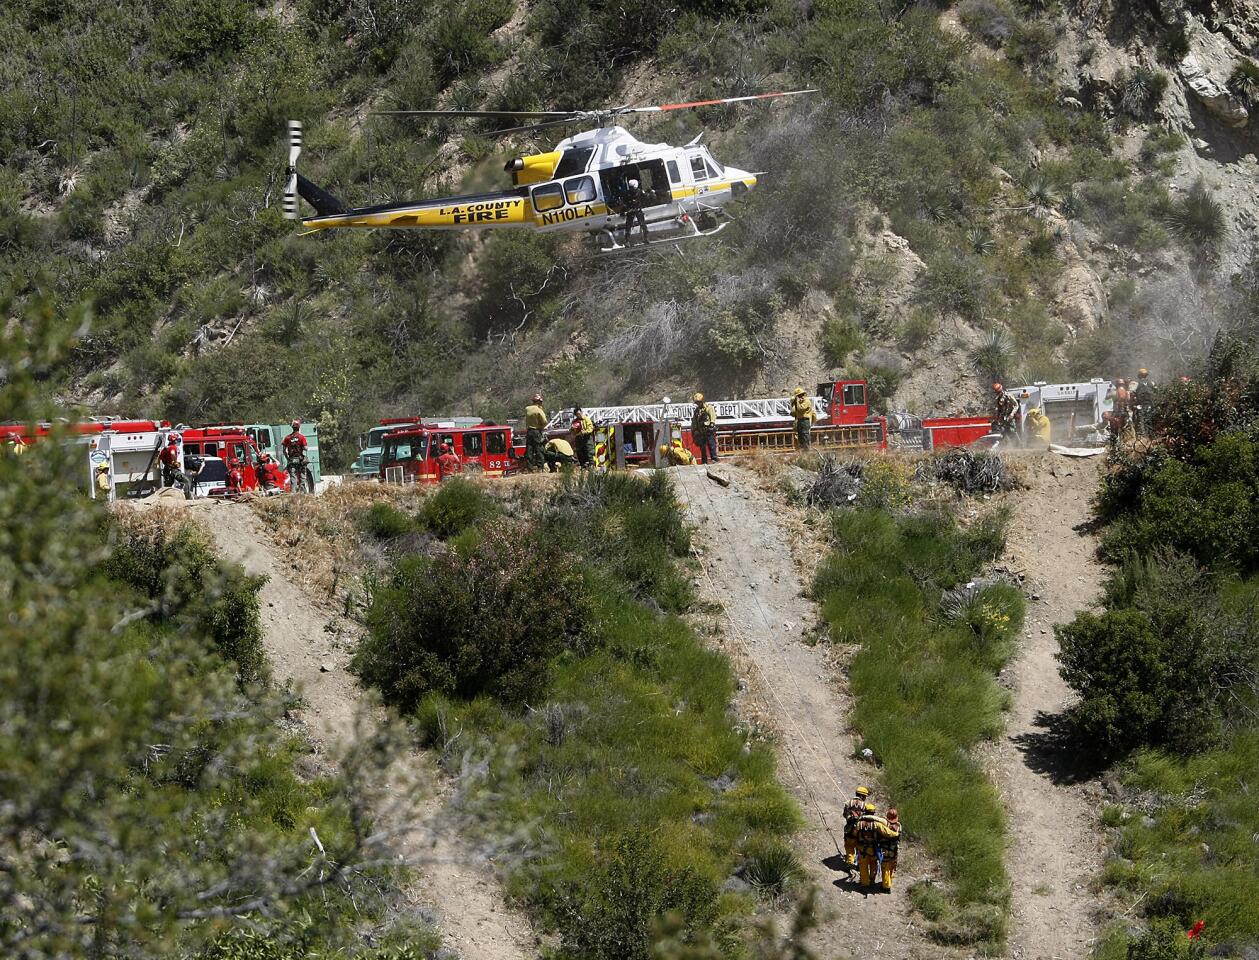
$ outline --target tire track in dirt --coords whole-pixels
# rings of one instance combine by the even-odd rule
[[[810,937],[810,945],[823,959],[849,955],[894,958],[949,955],[949,951],[927,943],[911,917],[904,891],[913,881],[913,854],[903,858],[893,894],[864,894],[836,865],[836,842],[842,843],[842,807],[856,786],[870,779],[870,770],[853,759],[854,742],[845,721],[850,708],[843,681],[826,658],[827,649],[804,643],[804,632],[817,621],[816,607],[801,591],[804,587],[788,535],[771,498],[760,489],[754,474],[723,462],[718,473],[732,482],[725,489],[707,478],[702,467],[674,468],[670,473],[689,521],[693,524],[703,570],[697,585],[703,599],[722,607],[725,622],[722,646],[747,684],[742,710],[754,713],[776,731],[780,780],[795,797],[807,824],[798,837],[797,848],[810,879],[819,889],[820,924]],[[882,807],[888,798],[875,796]]]
[[[218,503],[203,508],[198,501],[195,510],[224,558],[242,566],[247,573],[269,578],[259,594],[264,643],[277,682],[291,681],[304,697],[299,716],[323,753],[353,737],[360,712],[366,709],[364,692],[347,670],[351,656],[348,645],[336,643],[336,634],[355,631],[356,627],[313,601],[288,576],[286,566],[273,548],[264,524],[248,504]],[[415,909],[438,915],[437,925],[445,943],[466,960],[511,960],[536,955],[534,935],[526,918],[507,908],[499,883],[488,863],[469,852],[462,839],[448,829],[424,827],[437,821],[445,804],[446,780],[420,755],[398,758],[399,776],[408,781],[418,777],[435,785],[439,791],[413,812],[416,830],[401,841],[403,855],[418,864],[421,876],[402,893]]]
[[[1097,825],[1098,786],[1072,767],[1072,747],[1062,739],[1062,718],[1073,697],[1059,673],[1054,625],[1068,622],[1098,598],[1105,572],[1095,557],[1096,537],[1075,530],[1090,518],[1090,499],[1098,484],[1098,463],[1046,454],[1020,459],[1030,489],[1012,496],[1013,509],[1005,561],[1011,569],[1025,572],[1031,593],[1021,647],[1004,675],[1014,694],[1005,732],[994,752],[995,774],[1009,814],[1008,872],[1011,880],[1013,926],[1007,953],[1018,960],[1078,960],[1088,954],[1098,934],[1101,918],[1092,886],[1101,869],[1104,851]]]

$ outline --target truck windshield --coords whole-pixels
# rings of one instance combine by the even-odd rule
[[[427,435],[419,435],[398,437],[386,441],[382,463],[389,464],[424,459],[427,440]]]
[[[369,432],[366,444],[366,447],[377,448],[382,446],[385,435],[390,432],[390,428],[376,428]]]

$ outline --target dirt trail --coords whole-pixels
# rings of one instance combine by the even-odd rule
[[[1061,720],[1072,694],[1058,673],[1053,625],[1067,622],[1098,597],[1104,570],[1094,557],[1096,538],[1073,529],[1089,518],[1089,499],[1098,485],[1098,464],[1046,454],[1022,460],[1031,489],[1014,497],[1006,561],[1012,570],[1025,571],[1031,596],[1021,650],[1005,673],[1014,699],[1004,735],[995,752],[996,775],[1009,813],[1010,850],[1006,861],[1012,882],[1013,922],[1008,954],[1019,960],[1073,960],[1087,956],[1098,930],[1097,901],[1088,888],[1100,870],[1104,852],[1096,826],[1097,808],[1096,787],[1070,766],[1070,748],[1062,741]]]
[[[224,558],[240,564],[248,573],[268,576],[260,595],[264,642],[277,682],[291,681],[305,699],[300,715],[318,746],[325,749],[352,737],[363,698],[362,690],[347,670],[351,654],[349,644],[337,639],[352,634],[354,627],[331,610],[321,608],[292,581],[260,518],[245,504],[217,503],[197,510]],[[513,960],[535,954],[534,937],[527,921],[506,908],[498,881],[484,861],[479,862],[449,830],[419,830],[403,842],[403,854],[421,864],[423,878],[403,893],[418,907],[435,909],[444,942],[466,960]],[[433,820],[443,806],[443,798],[437,795],[415,812],[417,824]],[[424,763],[419,757],[402,760],[407,767]],[[443,780],[435,771],[422,771],[438,783]]]
[[[822,921],[810,942],[821,957],[874,956],[889,958],[947,954],[942,948],[926,946],[911,920],[904,892],[913,881],[912,853],[893,894],[864,894],[837,864],[835,839],[842,843],[842,805],[857,785],[870,779],[870,770],[852,759],[854,744],[845,721],[850,705],[842,694],[842,682],[826,658],[827,648],[805,644],[803,633],[817,621],[815,606],[801,594],[803,583],[779,507],[759,488],[754,473],[723,463],[717,471],[732,482],[726,489],[708,479],[700,466],[670,471],[689,520],[694,524],[703,572],[697,582],[703,598],[722,607],[725,615],[723,647],[748,685],[752,709],[778,733],[779,778],[794,794],[807,823],[797,843],[801,858],[821,894]],[[883,806],[888,798],[874,797]]]

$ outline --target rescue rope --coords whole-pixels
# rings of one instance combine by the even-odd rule
[[[793,729],[800,742],[807,747],[838,793],[842,795],[842,788],[835,774],[831,773],[831,766],[789,712],[765,672],[750,653],[749,641],[730,611],[716,587],[707,564],[701,564],[710,591],[730,625],[730,634],[740,652],[756,672],[763,688],[778,706],[778,713]],[[783,740],[782,746],[789,762],[806,796],[808,803],[814,808],[823,827],[835,846],[836,852],[842,854],[843,849],[830,824],[827,815],[789,742]],[[777,648],[776,653],[788,677],[798,693],[800,686],[781,649]],[[753,591],[752,598],[768,633],[772,636],[773,628],[761,603]],[[715,513],[716,509],[711,496],[706,488],[701,488],[710,510]]]

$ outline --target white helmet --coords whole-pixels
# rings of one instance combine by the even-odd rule
[[[630,179],[627,181],[627,185],[632,188],[639,188],[639,181],[636,179]]]

